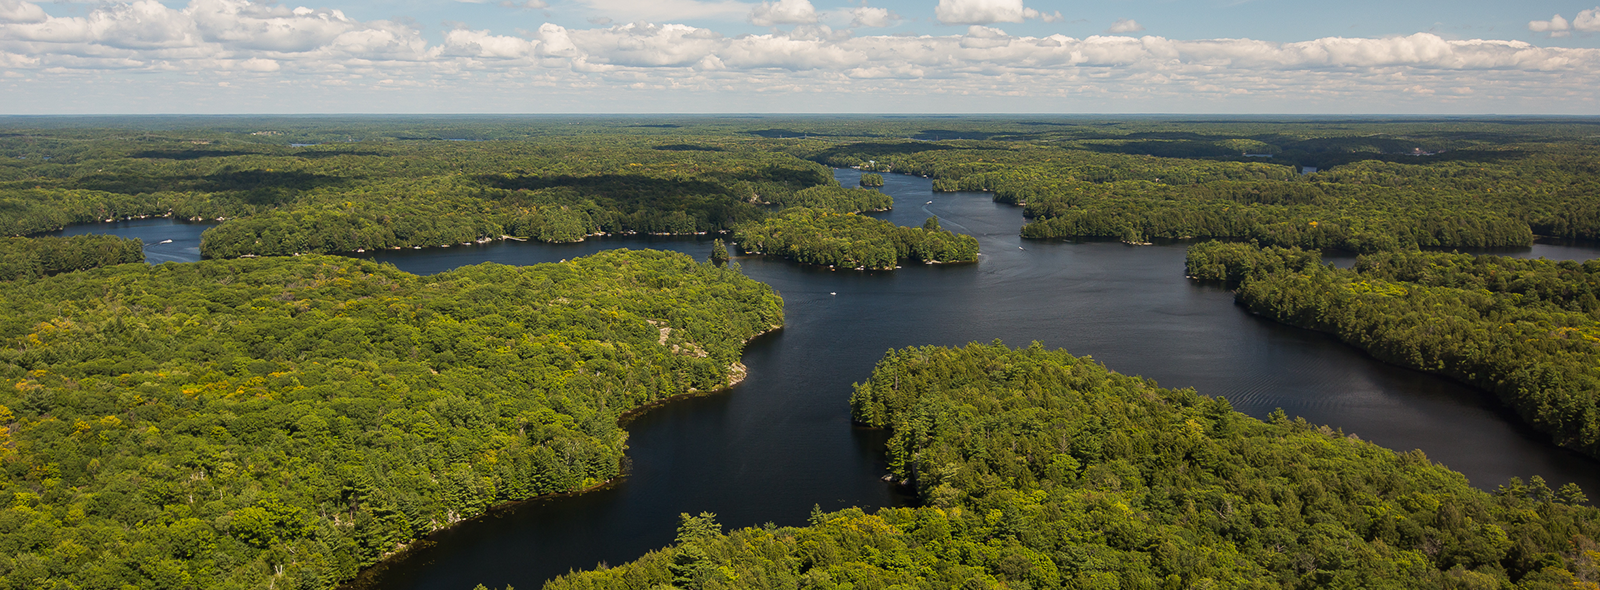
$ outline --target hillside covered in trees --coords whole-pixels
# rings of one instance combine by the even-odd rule
[[[1574,486],[1551,491],[1541,480],[1508,482],[1491,494],[1472,488],[1461,475],[1432,463],[1418,451],[1398,453],[1278,413],[1265,422],[1235,412],[1226,401],[1111,372],[1097,363],[1037,346],[1013,350],[997,343],[956,348],[910,348],[890,352],[851,397],[856,420],[894,431],[887,450],[894,475],[913,484],[925,507],[814,513],[809,526],[753,528],[723,534],[710,515],[685,516],[676,543],[629,564],[565,576],[546,585],[547,590],[587,590],[664,587],[692,589],[762,588],[1586,588],[1600,578],[1600,515]]]
[[[901,260],[945,263],[977,261],[979,247],[976,238],[940,229],[936,218],[929,218],[921,228],[903,227],[890,222],[853,214],[840,214],[804,208],[794,208],[760,222],[740,226],[733,237],[745,253],[780,256],[800,263],[870,269],[893,269]]]
[[[1600,305],[1600,260],[1581,263],[1448,253],[1388,252],[1360,256],[1352,270],[1323,267],[1315,253],[1245,244],[1208,243],[1192,246],[1188,258],[1189,275],[1200,278],[1242,280],[1237,292],[1238,301],[1252,311],[1284,323],[1329,332],[1387,362],[1448,376],[1494,393],[1527,422],[1552,437],[1555,443],[1600,457]]]
[[[625,411],[672,396],[721,389],[744,371],[738,361],[745,341],[783,323],[782,301],[766,286],[733,271],[665,252],[619,250],[560,263],[518,268],[485,263],[423,278],[354,259],[312,256],[160,265],[129,264],[0,286],[0,588],[329,588],[416,538],[509,501],[588,488],[618,475],[627,435],[616,422]]]

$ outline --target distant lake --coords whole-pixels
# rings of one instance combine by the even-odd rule
[[[114,222],[77,225],[67,227],[62,230],[40,234],[50,236],[69,236],[89,234],[98,234],[143,239],[146,262],[153,264],[168,262],[192,262],[200,260],[200,235],[206,229],[215,226],[217,222],[196,222],[180,221],[169,218],[150,218]]]

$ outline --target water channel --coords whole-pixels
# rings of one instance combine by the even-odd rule
[[[834,271],[756,257],[737,258],[747,275],[771,285],[786,299],[787,326],[750,344],[744,358],[750,377],[733,391],[654,409],[630,423],[629,475],[608,488],[582,495],[529,501],[437,534],[405,557],[364,577],[355,586],[403,590],[472,588],[477,583],[531,589],[570,569],[622,563],[673,540],[678,513],[714,512],[727,527],[802,524],[812,508],[877,507],[907,502],[881,480],[883,433],[852,428],[847,401],[853,382],[864,381],[885,350],[912,345],[953,345],[998,339],[1018,347],[1034,340],[1106,363],[1111,369],[1229,399],[1238,410],[1262,418],[1276,407],[1398,450],[1422,449],[1434,460],[1466,474],[1475,486],[1489,490],[1513,476],[1541,475],[1555,486],[1576,481],[1592,495],[1600,492],[1600,463],[1554,446],[1519,422],[1490,396],[1450,381],[1383,364],[1323,334],[1279,325],[1244,312],[1224,288],[1183,278],[1184,244],[1138,247],[1112,242],[1044,242],[1020,240],[1021,209],[995,203],[983,193],[932,193],[929,179],[887,174],[883,191],[895,197],[895,209],[876,215],[903,225],[917,225],[936,214],[945,228],[977,236],[983,252],[977,265],[912,265],[893,272]],[[709,238],[628,237],[559,245],[519,242],[368,253],[363,256],[423,275],[486,261],[520,265],[557,261],[616,247],[670,249],[705,258],[712,247]],[[1584,245],[1543,243],[1496,254],[1571,259],[1600,257],[1600,250]],[[202,227],[153,221],[117,233],[153,241],[134,230],[189,231],[196,244]],[[857,183],[858,173],[842,169],[837,175],[846,187]],[[102,225],[68,229],[84,233]]]

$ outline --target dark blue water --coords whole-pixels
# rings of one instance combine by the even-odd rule
[[[915,345],[956,345],[999,338],[1015,346],[1035,341],[1100,360],[1115,370],[1229,398],[1240,411],[1260,417],[1278,408],[1398,450],[1423,449],[1431,458],[1467,474],[1475,485],[1490,489],[1512,476],[1541,475],[1555,485],[1576,481],[1592,493],[1600,492],[1600,463],[1549,444],[1499,407],[1493,397],[1439,378],[1383,364],[1327,336],[1262,320],[1241,310],[1227,290],[1183,278],[1184,245],[1137,247],[1112,242],[1079,243],[1020,240],[1021,208],[995,204],[983,193],[933,193],[928,179],[886,174],[884,191],[896,198],[896,209],[876,215],[909,226],[936,214],[945,228],[975,235],[984,251],[976,265],[910,265],[898,271],[835,271],[757,257],[735,258],[747,274],[773,286],[786,300],[787,326],[750,344],[744,358],[751,376],[733,391],[652,409],[630,425],[629,475],[609,488],[588,494],[527,502],[433,536],[406,557],[366,575],[358,586],[389,589],[465,589],[477,584],[538,588],[544,579],[575,569],[625,562],[672,541],[679,513],[715,512],[724,525],[801,524],[814,504],[825,508],[890,506],[903,501],[881,477],[883,433],[852,428],[847,402],[853,382],[864,381],[886,349]],[[705,258],[711,249],[709,238],[627,237],[564,245],[515,242],[369,253],[364,256],[423,274],[485,261],[519,264],[557,261],[612,247],[670,249]],[[855,171],[839,171],[841,183],[855,185]]]
[[[159,264],[165,262],[192,262],[200,259],[200,234],[217,223],[176,221],[169,218],[150,218],[104,223],[70,226],[62,230],[40,234],[50,236],[69,236],[89,234],[100,234],[143,239],[146,263]]]

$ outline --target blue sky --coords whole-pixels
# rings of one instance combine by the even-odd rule
[[[1127,0],[1087,3],[1011,0],[532,0],[430,1],[312,0],[203,0],[73,3],[0,0],[0,113],[617,112],[1066,112],[1600,114],[1600,6],[1582,2],[1389,1],[1361,0],[1333,4],[1277,0]]]

